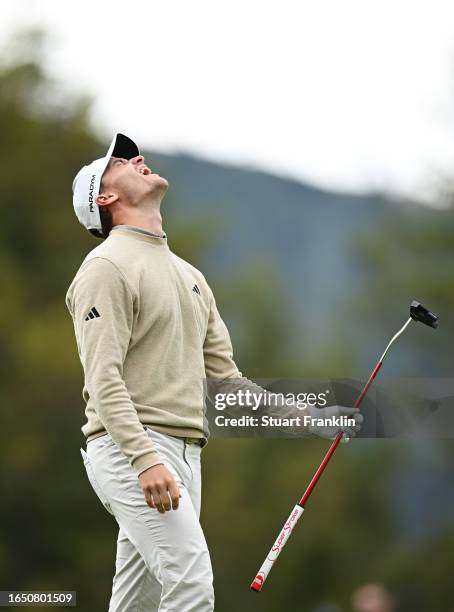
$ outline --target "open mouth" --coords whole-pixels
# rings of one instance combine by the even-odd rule
[[[146,166],[141,166],[138,170],[139,173],[146,176],[152,174],[152,171]]]

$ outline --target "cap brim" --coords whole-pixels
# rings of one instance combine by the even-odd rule
[[[132,159],[140,154],[139,150],[135,142],[125,135],[121,133],[117,133],[114,137],[105,158],[109,159],[112,157],[117,157],[127,159]]]

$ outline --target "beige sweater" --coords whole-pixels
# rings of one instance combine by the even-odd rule
[[[213,295],[203,275],[195,268],[170,251],[166,239],[126,226],[116,226],[108,238],[86,256],[67,292],[66,303],[73,320],[78,350],[85,376],[83,396],[87,421],[81,429],[88,440],[108,432],[138,474],[161,461],[143,426],[148,426],[160,432],[176,436],[208,438],[205,421],[203,383],[204,378],[225,378],[241,376],[233,360],[231,343],[227,329],[218,312]]]

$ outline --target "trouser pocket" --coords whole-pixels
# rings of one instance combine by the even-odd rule
[[[107,511],[111,514],[113,514],[112,510],[107,498],[104,494],[96,478],[89,458],[86,452],[80,447],[81,454],[89,481],[93,489],[103,505]]]
[[[183,439],[158,432],[146,426],[146,431],[153,442],[157,451],[165,466],[169,470],[176,480],[184,486],[188,486],[193,477],[191,467],[186,458],[185,443]]]
[[[190,463],[188,460],[186,455],[188,446],[187,442],[184,439],[183,444],[183,459],[190,471],[191,477],[191,481],[194,477],[194,474]]]

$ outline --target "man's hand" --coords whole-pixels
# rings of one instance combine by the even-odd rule
[[[177,511],[179,504],[180,492],[174,478],[167,468],[162,464],[157,464],[140,473],[138,477],[142,487],[146,502],[150,508],[155,508],[162,514],[172,509]]]
[[[355,437],[356,433],[360,431],[361,425],[363,421],[363,415],[359,413],[359,408],[352,408],[337,405],[324,408],[317,408],[309,405],[307,409],[309,416],[315,419],[325,419],[334,418],[338,419],[343,416],[354,421],[354,425],[341,427],[337,426],[326,426],[320,425],[316,422],[307,426],[307,430],[309,434],[324,438],[333,439],[342,431],[344,432],[343,441],[347,442],[350,437]]]

